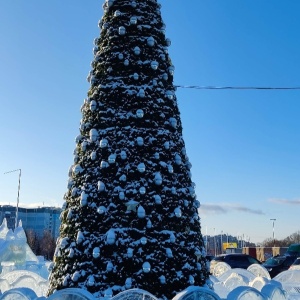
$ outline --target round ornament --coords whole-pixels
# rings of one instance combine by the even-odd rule
[[[102,139],[100,142],[100,147],[102,148],[106,148],[108,145],[108,140],[106,139]]]
[[[152,61],[151,63],[151,67],[153,70],[157,70],[159,65],[160,64],[156,61]]]
[[[97,107],[96,101],[94,100],[93,99],[90,103],[90,109],[91,111],[95,111]]]
[[[95,129],[91,129],[89,133],[90,139],[91,141],[95,142],[98,138],[98,131]]]
[[[100,248],[99,247],[95,247],[93,250],[93,253],[92,254],[94,258],[96,258],[100,257]]]
[[[125,160],[127,157],[127,155],[125,151],[121,151],[120,156],[122,160]]]
[[[139,191],[141,195],[147,194],[146,193],[146,188],[144,187],[140,187]]]
[[[121,35],[125,35],[126,33],[126,28],[124,26],[120,26],[118,30],[120,36]]]
[[[143,118],[144,114],[144,111],[142,109],[138,109],[136,112],[136,116],[139,118]]]
[[[153,47],[155,43],[155,40],[152,36],[148,38],[147,41],[148,46]]]
[[[105,191],[105,185],[102,181],[98,181],[98,191],[102,192]]]
[[[149,273],[151,270],[151,266],[149,262],[147,262],[143,263],[143,267],[142,265],[143,271],[145,273]]]
[[[137,145],[139,146],[143,146],[144,145],[144,141],[142,137],[137,137],[136,142],[137,140]]]
[[[116,155],[115,154],[111,154],[108,158],[108,163],[111,164],[115,163],[116,159]]]
[[[118,10],[117,9],[114,13],[115,18],[116,17],[119,17],[121,14],[122,13]]]
[[[133,79],[136,80],[140,79],[139,78],[139,75],[136,73],[133,74]]]
[[[97,212],[100,214],[104,214],[107,210],[104,206],[101,206],[97,208]]]
[[[136,55],[140,55],[141,51],[139,47],[136,46],[133,51],[134,51],[135,56]]]
[[[130,24],[132,25],[136,25],[138,20],[137,17],[134,16],[130,18]]]

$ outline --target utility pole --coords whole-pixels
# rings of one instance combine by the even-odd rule
[[[275,247],[275,224],[276,218],[275,220],[274,218],[269,220],[274,221],[272,222],[273,224],[273,247]]]
[[[20,187],[21,173],[21,169],[17,169],[15,170],[10,171],[3,173],[6,174],[14,172],[17,172],[18,170],[19,174],[18,188],[17,201],[16,210],[15,225],[15,229],[17,228],[18,224],[18,213],[19,201]]]

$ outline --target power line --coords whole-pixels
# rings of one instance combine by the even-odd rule
[[[190,86],[180,85],[175,85],[176,88],[196,89],[209,90],[300,90],[300,87],[294,86],[296,87],[261,87],[241,86],[198,86],[194,85]]]

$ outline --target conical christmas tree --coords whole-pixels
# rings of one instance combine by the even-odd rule
[[[94,58],[88,79],[91,85],[81,110],[82,116],[79,135],[76,139],[76,148],[74,152],[74,162],[69,171],[68,191],[65,195],[65,207],[61,216],[60,236],[56,249],[54,269],[51,274],[49,292],[70,287],[81,287],[99,297],[115,294],[130,288],[141,288],[162,299],[170,299],[190,285],[203,286],[208,278],[204,246],[197,209],[200,204],[196,197],[190,171],[191,165],[187,157],[182,132],[182,127],[173,84],[174,68],[168,54],[169,40],[165,38],[165,26],[161,18],[160,7],[156,0],[107,0],[103,5],[104,15],[99,24],[101,36],[95,39]]]

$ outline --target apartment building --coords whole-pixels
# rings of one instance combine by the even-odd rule
[[[60,221],[59,217],[61,213],[62,209],[57,207],[46,207],[26,208],[18,207],[18,223],[21,219],[24,230],[33,229],[41,238],[45,230],[49,231],[55,239],[59,236],[59,231]],[[3,219],[6,218],[7,222],[8,228],[13,229],[15,228],[16,218],[16,207],[9,205],[0,205],[0,224],[2,224]]]

